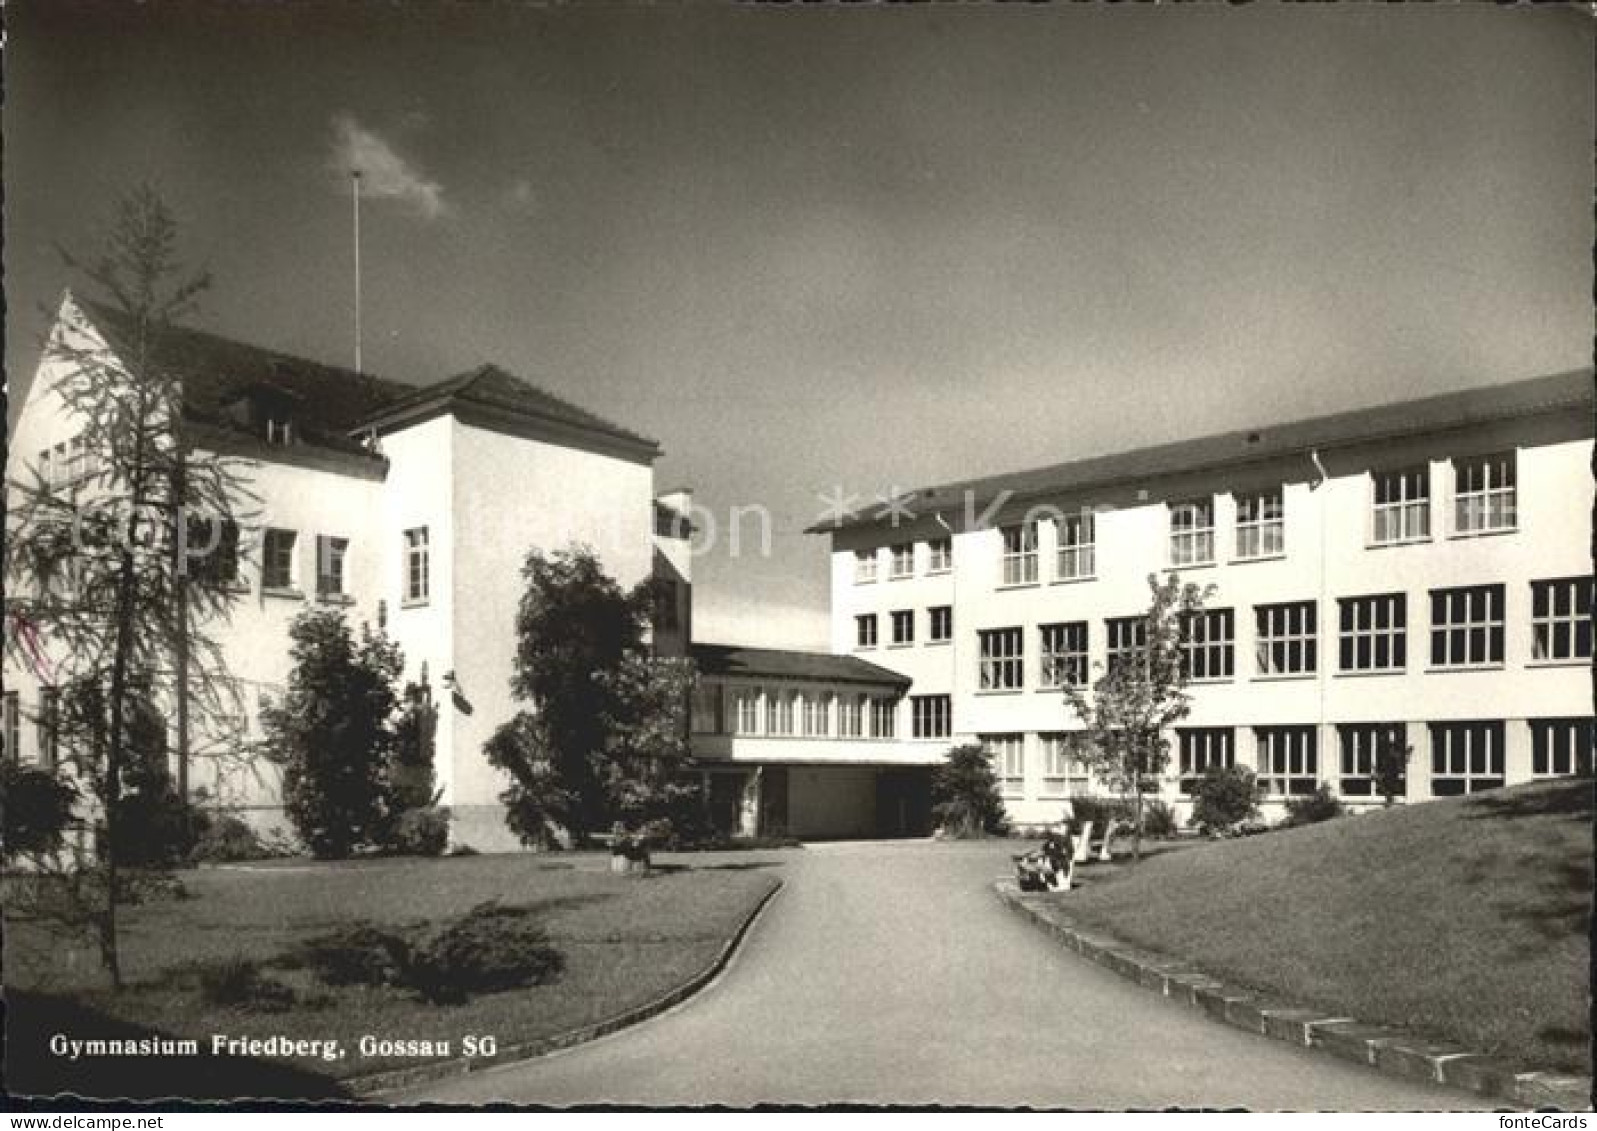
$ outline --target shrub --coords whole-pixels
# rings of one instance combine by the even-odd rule
[[[1179,823],[1175,809],[1170,805],[1158,799],[1145,799],[1143,806],[1144,836],[1154,838],[1167,838],[1176,836],[1179,830]]]
[[[79,795],[74,787],[51,772],[21,765],[8,759],[0,765],[0,816],[3,820],[3,839],[0,843],[6,864],[22,856],[51,856],[63,847],[65,833],[72,821],[72,811]]]
[[[1341,816],[1344,811],[1340,799],[1328,784],[1322,784],[1314,793],[1304,797],[1287,799],[1286,806],[1288,816],[1286,822],[1287,826],[1298,826],[1321,822]]]
[[[934,770],[932,786],[932,815],[947,835],[963,838],[1003,835],[1007,832],[1008,820],[1000,793],[998,780],[986,751],[980,745],[963,745],[950,750],[946,761]]]
[[[1257,805],[1261,792],[1253,771],[1244,767],[1211,766],[1204,774],[1196,789],[1194,809],[1189,823],[1212,835],[1223,835],[1234,832],[1245,820],[1258,815]]]
[[[365,922],[357,922],[326,935],[306,941],[290,957],[295,963],[307,967],[322,981],[331,986],[357,985],[394,985],[403,982],[403,970],[409,954],[409,945],[403,937]]]
[[[252,827],[234,814],[222,813],[213,816],[203,828],[191,853],[191,860],[197,863],[224,863],[262,859],[272,854]]]
[[[547,933],[534,921],[531,909],[506,906],[491,901],[477,906],[448,926],[412,941],[404,966],[404,981],[427,1001],[442,1004],[460,1003],[472,994],[493,992],[552,981],[564,967],[564,956],[549,944]]]
[[[393,823],[387,847],[392,854],[414,856],[441,856],[447,848],[449,835],[449,813],[448,808],[429,805],[404,811]]]
[[[291,987],[262,975],[256,962],[243,957],[235,957],[200,968],[199,983],[202,997],[211,1004],[249,1007],[264,1012],[283,1012],[295,1005],[295,994]]]

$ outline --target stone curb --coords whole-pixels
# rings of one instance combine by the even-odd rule
[[[462,1057],[349,1078],[338,1082],[355,1097],[377,1097],[406,1087],[533,1059],[603,1037],[659,1015],[701,990],[723,970],[758,917],[785,885],[778,877],[774,886],[762,896],[712,960],[694,976],[653,1000],[598,1022],[548,1037],[506,1047],[492,1057]]]
[[[1129,980],[1233,1027],[1363,1064],[1385,1074],[1439,1084],[1480,1094],[1525,1108],[1592,1111],[1592,1078],[1549,1071],[1521,1071],[1505,1060],[1382,1026],[1372,1025],[1225,984],[1185,962],[1126,944],[1098,931],[1077,928],[1067,910],[1049,894],[1022,894],[1013,880],[1004,879],[994,885],[998,896],[1007,906],[1047,932],[1067,948]]]

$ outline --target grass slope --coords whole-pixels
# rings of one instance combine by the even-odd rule
[[[123,921],[123,965],[130,987],[118,996],[104,989],[95,950],[29,923],[7,920],[8,1083],[14,1090],[35,1093],[67,1087],[89,1095],[322,1095],[329,1081],[419,1062],[357,1053],[359,1036],[451,1042],[458,1057],[464,1035],[494,1035],[502,1047],[563,1032],[613,1016],[673,989],[707,965],[772,885],[780,866],[771,861],[706,856],[641,877],[611,875],[606,856],[579,856],[558,860],[522,854],[441,859],[380,860],[325,864],[291,862],[251,870],[205,869],[181,874],[190,897],[128,908]],[[558,980],[548,985],[479,996],[460,1006],[430,1006],[401,990],[298,984],[309,975],[274,967],[273,961],[304,939],[357,919],[391,924],[448,918],[488,899],[534,907],[567,964]],[[163,1066],[151,1062],[61,1061],[18,1045],[43,1045],[54,1032],[89,1037],[136,1030],[208,1040],[211,1034],[340,1039],[346,1059],[221,1063],[215,1057]],[[288,1011],[267,1013],[207,1003],[197,988],[198,967],[237,956],[260,959],[264,971],[301,989],[301,1002]]]
[[[1413,1028],[1534,1066],[1589,1072],[1590,921],[1593,877],[1592,782],[1568,779],[1400,808],[1160,856],[1070,895],[1070,908],[1084,924],[1096,924],[1128,941],[1188,960],[1226,980],[1367,1020]]]

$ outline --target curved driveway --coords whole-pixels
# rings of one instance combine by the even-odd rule
[[[602,1040],[540,1059],[428,1085],[392,1098],[404,1102],[675,1105],[837,1102],[1097,1108],[1227,1107],[1306,1110],[1406,1110],[1480,1107],[1477,1097],[1401,1081],[1203,1019],[1066,951],[1002,906],[990,888],[1007,867],[1014,843],[895,843],[823,845],[772,855],[788,885],[767,908],[727,970],[714,984],[668,1014]]]

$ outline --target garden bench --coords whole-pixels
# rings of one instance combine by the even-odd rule
[[[1072,858],[1072,864],[1087,862],[1089,855],[1091,837],[1094,827],[1094,822],[1089,820],[1083,823],[1080,832],[1076,836]]]

